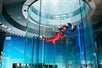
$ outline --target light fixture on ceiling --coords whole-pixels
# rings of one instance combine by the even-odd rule
[[[2,30],[6,31],[10,31],[12,29],[3,24],[0,25],[2,26],[0,26]]]
[[[9,31],[12,29],[10,28],[6,29]]]
[[[4,26],[5,30],[7,27],[8,26]]]
[[[8,27],[3,24],[0,24],[2,28],[6,28],[5,29]]]
[[[18,19],[21,19],[20,15],[19,17],[18,15]]]
[[[5,27],[4,23],[3,25],[2,23],[1,27]]]

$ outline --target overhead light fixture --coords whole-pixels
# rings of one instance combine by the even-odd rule
[[[1,27],[4,27],[6,25],[2,24]]]
[[[5,30],[7,27],[8,26],[4,26]]]
[[[19,17],[18,15],[18,19],[21,19],[20,15]]]
[[[7,29],[8,27],[3,24],[0,24],[2,28]]]
[[[10,28],[6,29],[10,31],[12,29]]]

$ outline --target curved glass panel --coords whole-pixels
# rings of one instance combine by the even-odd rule
[[[89,18],[86,17],[88,17],[89,7],[81,0],[70,0],[72,1],[64,0],[63,1],[57,0],[53,0],[55,1],[49,0],[40,0],[36,2],[29,7],[28,12],[28,20],[26,34],[27,38],[26,39],[25,58],[25,62],[26,64],[30,64],[34,67],[37,68],[79,68],[83,67],[87,68],[89,67],[93,68],[97,68],[96,61],[95,50],[93,37],[92,28],[91,22]],[[58,31],[58,26],[66,25],[68,22],[72,24],[77,26],[76,30],[71,34],[66,36],[62,39],[57,40],[54,45],[53,43],[44,41],[45,40],[41,37],[43,36],[49,38],[49,37],[53,37]],[[30,55],[30,60],[27,60],[28,56],[26,55]],[[70,2],[72,3],[74,4],[70,4]],[[27,37],[31,37],[30,39]],[[31,43],[31,45],[28,44]],[[32,38],[32,43],[31,41]],[[55,5],[57,6],[54,6]],[[70,6],[72,7],[69,7]],[[66,8],[63,8],[64,7]]]

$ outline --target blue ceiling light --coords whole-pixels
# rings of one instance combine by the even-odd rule
[[[65,24],[69,22],[72,23],[80,20],[81,18],[81,12],[83,14],[83,17],[87,14],[89,9],[88,5],[87,5],[81,0],[80,0],[81,2],[81,3],[80,5],[78,0],[62,0],[64,1],[60,0],[42,0],[41,9],[41,24],[46,24],[46,21],[48,21],[47,25],[60,25],[60,20],[62,24]],[[28,16],[31,22],[32,21],[34,23],[39,23],[39,19],[40,7],[40,0],[31,5],[28,11]],[[80,10],[81,8],[81,11]]]

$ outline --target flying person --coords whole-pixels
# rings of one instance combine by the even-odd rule
[[[50,42],[54,44],[55,44],[56,41],[60,39],[63,39],[66,35],[70,35],[71,34],[76,30],[76,26],[71,25],[73,24],[67,23],[67,25],[64,25],[60,28],[58,28],[58,32],[55,32],[57,33],[53,36],[49,38],[43,37],[42,37],[46,42]]]

